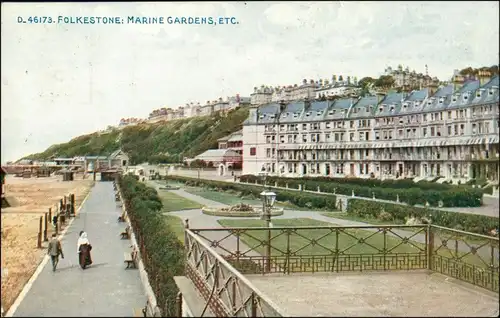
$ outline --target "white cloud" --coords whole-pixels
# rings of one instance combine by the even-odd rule
[[[64,142],[77,135],[114,124],[122,117],[144,117],[156,107],[182,105],[189,101],[206,101],[233,94],[249,95],[254,87],[262,84],[281,85],[298,83],[304,78],[330,78],[332,74],[362,76],[377,76],[388,64],[409,66],[420,73],[428,63],[430,73],[444,79],[449,77],[454,69],[469,66],[491,65],[498,62],[499,31],[498,2],[359,2],[221,3],[81,3],[2,3],[2,56],[2,161],[16,159],[24,155],[43,150],[54,143]],[[147,16],[235,16],[241,24],[212,27],[208,25],[34,25],[17,23],[17,16],[57,15]],[[89,63],[93,65],[91,82]]]

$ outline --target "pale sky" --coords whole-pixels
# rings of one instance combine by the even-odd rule
[[[44,150],[52,144],[66,142],[74,137],[117,124],[122,117],[146,117],[153,109],[183,105],[187,102],[205,101],[233,95],[249,96],[254,86],[300,84],[303,79],[331,78],[332,74],[348,76],[379,76],[388,65],[396,66],[400,63],[422,73],[427,63],[430,74],[444,80],[450,78],[454,69],[499,64],[499,5],[498,1],[468,2],[246,2],[112,3],[107,4],[85,3],[2,3],[1,30],[1,161],[16,160],[23,156]],[[127,20],[127,16],[200,17],[236,17],[238,25],[174,25],[32,24],[18,24],[18,17],[36,16],[51,17],[56,21],[58,16],[117,16]]]

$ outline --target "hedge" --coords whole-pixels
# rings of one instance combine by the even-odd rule
[[[146,186],[142,183],[138,182],[134,176],[125,176],[119,178],[120,187],[129,218],[132,224],[137,241],[149,280],[156,297],[158,305],[162,312],[164,317],[176,317],[175,301],[178,289],[173,278],[175,276],[182,276],[184,271],[184,247],[173,232],[165,224],[164,219],[159,212],[162,208],[162,204],[155,189]]]
[[[499,218],[482,215],[465,213],[449,212],[440,210],[387,203],[378,202],[359,199],[350,199],[348,202],[347,213],[363,217],[377,218],[383,212],[390,213],[394,219],[404,221],[406,217],[412,216],[419,217],[430,217],[432,224],[479,234],[488,235],[491,230],[499,227]]]
[[[336,199],[335,195],[317,194],[302,192],[281,190],[276,192],[276,200],[283,202],[288,201],[296,206],[321,209],[335,210]],[[170,175],[165,178],[172,180],[175,180],[191,186],[206,186],[220,189],[221,190],[234,190],[242,193],[242,195],[252,195],[258,197],[263,190],[262,186],[257,186],[219,181],[201,179],[178,176],[172,176]]]
[[[371,198],[374,194],[377,199],[396,201],[398,197],[401,202],[405,202],[412,206],[418,204],[425,205],[427,201],[430,206],[438,207],[441,200],[444,207],[481,207],[483,194],[482,189],[475,189],[464,186],[460,187],[438,184],[416,183],[410,180],[384,180],[384,181],[369,179],[341,179],[320,177],[316,178],[305,178],[297,179],[293,178],[271,177],[267,177],[266,181],[269,185],[277,182],[280,187],[288,186],[297,189],[299,185],[303,186],[302,190],[309,190],[316,191],[319,185],[322,192],[327,192],[351,196],[353,190],[356,196]],[[262,183],[261,177],[252,175],[244,175],[240,177],[241,182],[256,183]],[[419,186],[425,185],[426,189],[419,188]],[[401,188],[394,188],[396,185]],[[430,189],[435,186],[435,189]]]

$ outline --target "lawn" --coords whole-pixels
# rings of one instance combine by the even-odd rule
[[[329,229],[300,229],[295,233],[291,234],[290,239],[290,248],[291,252],[297,252],[297,255],[328,255],[335,249],[336,243],[336,232]],[[338,247],[340,251],[345,250],[345,254],[369,254],[380,253],[384,246],[384,235],[381,233],[376,233],[366,230],[350,229],[343,232],[339,232]],[[274,227],[326,226],[336,226],[334,224],[306,218],[298,218],[294,219],[274,219],[272,222]],[[418,253],[422,246],[415,243],[402,244],[397,246],[402,240],[387,236],[386,239],[386,249],[394,248],[393,253]],[[243,220],[221,219],[218,222],[225,227],[265,227],[265,221],[259,220]],[[260,240],[266,239],[267,230],[249,230],[247,235],[244,234],[243,240],[251,247],[257,246],[259,241],[249,236],[252,236]],[[272,240],[272,246],[284,252],[287,246],[287,235],[282,235]],[[280,230],[271,230],[272,237],[279,234]],[[365,238],[365,244],[358,244],[358,238]],[[261,247],[257,247],[258,252],[263,254],[265,250]],[[313,245],[309,243],[312,239],[316,240],[317,244]],[[280,254],[279,250],[273,250],[273,254],[276,253]]]
[[[365,223],[368,225],[404,225],[405,222],[398,220],[387,221],[376,218],[370,217],[363,217],[355,215],[342,212],[322,212],[321,215],[332,218],[341,219],[359,222]],[[469,236],[456,236],[459,238],[467,242],[470,242],[476,244],[481,243],[485,243],[484,238],[479,237],[471,235]],[[406,231],[416,232],[420,229],[416,228],[405,228]],[[446,232],[448,233],[444,233],[444,237],[449,237],[451,232]],[[439,230],[434,230],[439,232]]]
[[[183,222],[182,219],[176,216],[172,215],[164,215],[165,219],[164,219],[166,224],[176,235],[179,240],[183,243],[184,243],[184,229],[185,227]]]
[[[259,199],[251,199],[241,198],[235,194],[228,192],[221,192],[199,187],[184,187],[185,191],[198,196],[224,204],[229,205],[235,205],[240,203],[258,206],[262,205],[262,201]],[[288,202],[280,202],[276,201],[275,206],[277,207],[301,211],[310,211],[315,209],[310,208],[300,207]]]
[[[163,204],[163,208],[162,212],[168,212],[184,210],[193,209],[202,209],[203,205],[185,198],[174,193],[166,190],[157,190],[160,198]]]
[[[290,251],[296,255],[331,255],[337,245],[337,239],[339,252],[344,255],[361,254],[369,255],[374,254],[381,254],[384,247],[384,239],[386,249],[389,254],[418,253],[425,254],[425,245],[411,240],[409,240],[405,243],[399,238],[388,235],[384,237],[383,233],[377,233],[364,229],[348,229],[340,231],[337,238],[336,232],[329,229],[299,229],[290,235]],[[274,227],[326,226],[335,226],[335,224],[320,221],[312,219],[299,218],[297,219],[276,219],[272,221]],[[250,230],[242,234],[242,239],[248,247],[253,248],[262,255],[266,254],[263,246],[258,246],[260,241],[264,241],[267,236],[267,230]],[[272,249],[271,253],[274,257],[283,255],[287,248],[287,235],[279,235],[281,230],[271,230],[272,242]],[[224,227],[265,227],[265,221],[259,220],[246,220],[222,219],[217,221]],[[467,263],[482,267],[488,266],[476,256],[470,254],[465,256],[462,260]],[[440,249],[437,254],[447,258],[451,258],[450,250],[446,249]],[[314,238],[315,244],[310,243]],[[460,256],[465,254],[459,253]],[[361,238],[363,242],[359,242]]]
[[[403,225],[406,223],[398,220],[388,221],[381,220],[377,218],[366,218],[346,213],[342,212],[324,212],[319,214],[321,214],[321,215],[332,218],[341,219],[359,222],[376,225],[391,225],[395,224],[399,225]],[[411,230],[413,229],[409,229],[407,230]]]

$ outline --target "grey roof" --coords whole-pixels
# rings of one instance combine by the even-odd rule
[[[359,99],[351,108],[348,114],[349,119],[350,118],[367,118],[372,116],[373,110],[375,108],[376,108],[379,101],[379,97],[375,96],[367,96]]]
[[[443,95],[441,96],[433,96],[428,99],[424,104],[423,107],[423,111],[437,111],[442,110],[447,108],[451,101],[451,95]]]
[[[404,93],[390,93],[382,100],[378,107],[374,109],[374,116],[377,117],[393,116],[399,114],[405,96]]]
[[[326,101],[314,101],[316,102],[311,102],[310,106],[306,109],[305,108],[301,116],[299,116],[298,120],[301,121],[319,121],[323,120],[331,103],[332,102]]]
[[[324,119],[328,120],[341,119],[346,118],[350,107],[358,100],[351,98],[344,98],[342,99],[338,99],[334,101],[334,102],[330,104],[324,117]]]
[[[453,93],[453,85],[446,85],[448,86],[440,87],[438,90],[433,96],[434,97],[438,97],[445,96],[449,95]]]
[[[474,91],[480,87],[480,82],[477,80],[471,80],[473,81],[468,81],[463,84],[461,88],[456,92],[460,94],[467,92]]]
[[[229,141],[241,141],[242,139],[242,134],[233,134],[233,136],[232,134],[228,140]]]
[[[496,75],[488,82],[484,85],[483,84],[482,88],[490,88],[494,86],[499,87],[499,77],[500,76]]]
[[[453,85],[442,86],[431,96],[428,88],[412,92],[407,96],[403,93],[390,92],[382,99],[375,96],[369,96],[357,99],[349,98],[338,99],[334,102],[328,101],[313,101],[307,108],[304,101],[297,101],[288,103],[279,118],[279,123],[287,123],[351,118],[358,118],[392,116],[400,114],[410,114],[418,112],[430,112],[495,102],[499,102],[499,77],[497,74],[481,87],[479,81],[475,80],[468,81],[459,89],[455,91]],[[278,123],[280,105],[276,103],[269,103],[258,108],[258,123]],[[257,114],[252,114],[243,124],[254,124],[257,120]],[[372,110],[370,115],[370,105]]]
[[[286,105],[286,106],[279,119],[280,124],[281,123],[291,123],[299,121],[301,121],[301,119],[300,119],[305,107],[305,105],[304,101],[295,101]]]
[[[195,159],[198,159],[206,161],[221,161],[223,160],[225,156],[237,157],[241,157],[242,156],[238,153],[230,149],[210,149],[195,157]]]
[[[428,88],[424,88],[424,89],[418,91],[414,91],[404,100],[407,101],[422,101],[427,97],[429,93],[429,89]]]
[[[424,88],[424,89],[416,91],[411,92],[410,94],[403,102],[399,112],[401,114],[406,113],[408,114],[420,112],[423,110],[425,104],[425,100],[426,100],[429,94],[429,90],[428,88]]]

